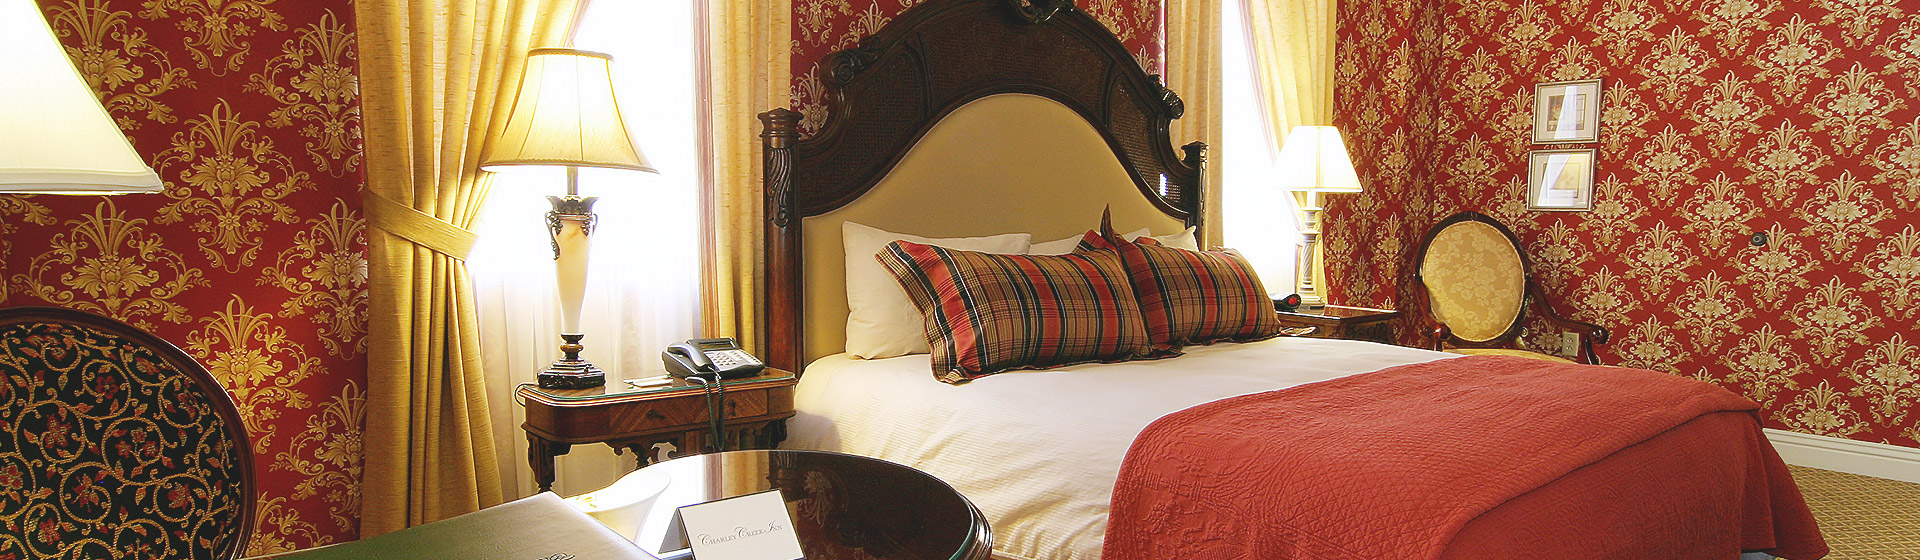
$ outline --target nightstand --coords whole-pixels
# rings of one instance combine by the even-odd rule
[[[1312,331],[1295,335],[1308,337],[1365,340],[1391,344],[1394,340],[1390,321],[1400,316],[1400,311],[1358,307],[1330,305],[1317,309],[1300,308],[1294,311],[1279,311],[1280,322],[1287,328],[1304,330],[1310,327]]]
[[[606,386],[587,389],[546,389],[530,384],[521,386],[515,393],[527,411],[523,428],[529,440],[528,460],[541,491],[549,490],[554,479],[554,457],[568,453],[574,444],[604,443],[618,450],[633,450],[643,465],[663,459],[655,454],[656,447],[672,449],[665,458],[696,454],[707,448],[710,426],[705,389],[677,377],[665,386],[635,388],[610,375]],[[769,449],[785,438],[784,420],[794,415],[793,398],[797,377],[786,371],[768,367],[757,376],[723,381],[726,449]]]

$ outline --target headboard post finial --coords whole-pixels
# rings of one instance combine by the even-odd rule
[[[1195,228],[1196,240],[1200,247],[1205,248],[1207,241],[1203,221],[1204,215],[1206,186],[1206,165],[1208,144],[1200,141],[1195,141],[1181,146],[1185,156],[1182,163],[1194,170],[1194,179],[1191,191],[1184,193],[1181,202],[1182,209],[1188,211],[1187,225]],[[1176,96],[1174,102],[1179,103]]]
[[[1197,168],[1206,162],[1206,153],[1208,146],[1205,142],[1195,141],[1181,146],[1185,155],[1183,162],[1192,167]]]
[[[784,228],[791,223],[794,204],[792,192],[793,145],[798,141],[800,134],[798,124],[802,117],[799,113],[783,108],[777,108],[758,115],[763,124],[762,138],[764,149],[764,189],[769,202],[768,215],[776,226]]]
[[[799,136],[798,123],[802,117],[800,113],[784,108],[776,108],[759,114],[759,118],[765,126],[764,130],[761,136],[771,147],[776,142],[780,142],[780,148],[788,145]]]

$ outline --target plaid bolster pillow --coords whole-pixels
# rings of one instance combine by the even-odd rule
[[[1139,298],[1149,336],[1156,349],[1172,349],[1189,344],[1204,344],[1220,340],[1253,341],[1278,336],[1282,327],[1270,298],[1247,261],[1235,251],[1199,252],[1163,246],[1149,236],[1131,242],[1119,242],[1117,247]]]
[[[982,376],[1018,368],[1040,369],[1096,361],[1121,361],[1148,356],[1151,352],[1146,326],[1119,256],[1111,251],[1062,255],[1007,255],[955,250],[897,240],[875,255],[901,283],[924,316],[934,375],[943,382],[957,385]]]

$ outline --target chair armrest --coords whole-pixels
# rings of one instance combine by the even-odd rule
[[[1572,332],[1592,338],[1596,344],[1606,344],[1610,337],[1609,331],[1604,327],[1594,324],[1576,320],[1567,319],[1550,314],[1546,316],[1548,321],[1565,332]]]
[[[1584,363],[1599,364],[1597,356],[1593,349],[1594,345],[1607,343],[1610,338],[1610,333],[1606,328],[1595,324],[1566,318],[1560,315],[1545,297],[1544,290],[1530,277],[1526,287],[1528,297],[1541,311],[1541,315],[1550,323],[1563,332],[1572,332],[1578,334],[1581,340],[1580,357]]]
[[[1432,303],[1423,279],[1417,274],[1413,278],[1414,288],[1410,295],[1422,299],[1421,303],[1427,308],[1427,312],[1422,314],[1422,318],[1426,324],[1429,333],[1433,338],[1429,349],[1437,351],[1444,351],[1446,342],[1451,336],[1451,329],[1446,325],[1438,321],[1431,310]]]
[[[1428,321],[1433,339],[1431,350],[1444,351],[1445,347],[1445,342],[1451,335],[1451,329],[1445,325],[1429,319]]]
[[[1603,344],[1609,340],[1609,331],[1604,327],[1591,323],[1566,318],[1559,314],[1553,306],[1544,296],[1544,292],[1535,281],[1529,278],[1527,288],[1529,297],[1535,305],[1541,308],[1543,316],[1552,324],[1564,331],[1573,332],[1594,338],[1596,343]]]

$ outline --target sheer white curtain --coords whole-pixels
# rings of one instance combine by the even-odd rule
[[[586,301],[582,316],[584,357],[607,372],[609,382],[664,373],[659,355],[664,345],[696,336],[700,326],[696,142],[694,1],[685,0],[646,1],[602,0],[590,2],[577,27],[573,47],[612,54],[619,105],[636,144],[661,173],[581,169],[581,195],[596,197],[597,229],[593,232]],[[479,239],[468,261],[479,307],[483,351],[504,496],[509,499],[535,494],[522,428],[525,410],[511,399],[515,386],[531,381],[558,356],[559,312],[553,260],[543,216],[550,207],[544,196],[565,194],[563,170],[520,167],[496,177],[478,228]],[[555,492],[566,497],[606,486],[634,467],[633,455],[615,456],[607,445],[579,445],[557,460]]]
[[[1293,293],[1298,250],[1302,239],[1292,195],[1279,190],[1273,181],[1280,137],[1268,125],[1276,120],[1268,118],[1254,74],[1254,61],[1243,1],[1257,2],[1266,0],[1227,0],[1222,2],[1222,71],[1223,139],[1218,160],[1223,169],[1222,205],[1225,245],[1239,249],[1254,267],[1265,288],[1274,295]]]

